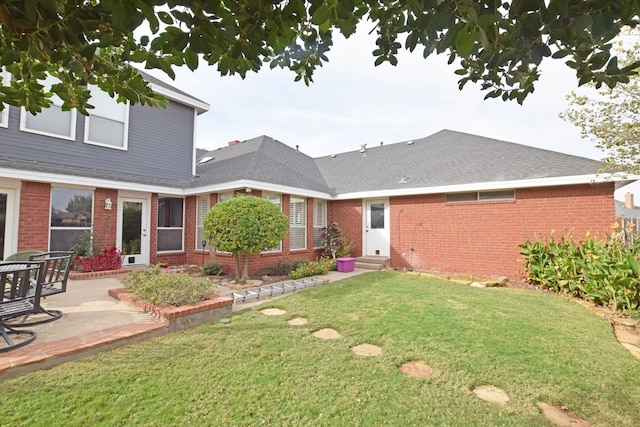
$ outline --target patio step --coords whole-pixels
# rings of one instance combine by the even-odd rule
[[[252,288],[246,290],[229,292],[227,295],[234,298],[234,303],[238,304],[267,299],[285,294],[292,293],[301,290],[316,287],[329,282],[329,279],[311,278],[302,279],[268,285]]]
[[[355,261],[355,268],[367,269],[372,270],[380,270],[389,267],[389,258],[384,256],[364,256],[360,257],[357,257]]]

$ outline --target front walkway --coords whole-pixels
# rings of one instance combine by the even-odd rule
[[[42,302],[45,308],[62,310],[63,317],[57,321],[29,327],[37,332],[37,338],[32,344],[0,354],[0,380],[36,370],[49,368],[67,361],[126,345],[138,341],[168,333],[168,326],[166,322],[114,298],[108,295],[108,290],[121,288],[122,284],[119,277],[105,277],[88,280],[69,280],[66,293],[49,297]],[[330,272],[323,277],[331,282],[369,271],[357,269],[350,273]],[[248,308],[269,300],[261,300],[243,304],[234,304],[233,312]],[[220,293],[225,293],[230,290],[219,288]]]

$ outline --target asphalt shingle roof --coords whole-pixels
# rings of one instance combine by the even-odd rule
[[[431,136],[401,143],[369,147],[362,153],[358,150],[316,159],[316,163],[332,193],[338,194],[355,192],[443,186],[567,176],[596,174],[604,166],[601,162],[585,158],[449,130],[443,130]]]

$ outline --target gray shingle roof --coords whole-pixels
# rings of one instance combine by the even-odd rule
[[[640,207],[634,205],[632,208],[628,208],[624,202],[620,201],[615,201],[616,217],[627,218],[640,218]]]
[[[286,145],[267,136],[261,136],[208,152],[204,156],[210,156],[214,159],[197,166],[198,177],[191,183],[190,188],[198,187],[242,180],[250,180],[328,193],[329,189],[323,179],[318,167],[312,158]]]
[[[370,147],[363,154],[358,150],[316,159],[316,163],[333,194],[370,191],[433,187],[466,184],[597,174],[603,163],[589,159],[449,130],[443,130],[431,136],[415,140],[410,145],[406,142]]]

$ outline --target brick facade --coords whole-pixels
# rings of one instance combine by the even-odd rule
[[[416,196],[394,197],[390,199],[391,233],[391,266],[402,268],[495,276],[522,277],[524,272],[520,258],[518,244],[537,237],[548,238],[553,230],[558,238],[571,232],[576,239],[583,239],[587,231],[596,236],[605,237],[610,231],[615,219],[615,206],[613,197],[614,183],[541,188],[517,189],[515,200],[476,202],[446,203],[444,194]]]
[[[48,183],[42,183],[23,181],[21,187],[19,204],[20,208],[17,251],[33,250],[48,251],[49,245],[50,200],[51,194],[51,185]]]

